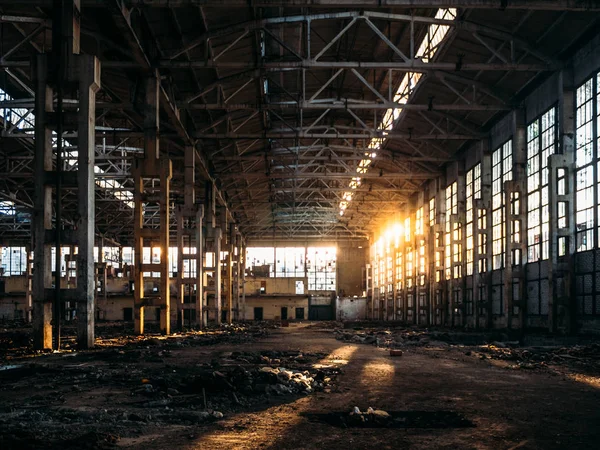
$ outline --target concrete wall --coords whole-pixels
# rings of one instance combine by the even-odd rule
[[[464,263],[462,268],[463,280],[430,284],[430,272],[424,287],[411,293],[416,296],[408,301],[424,303],[431,314],[427,319],[431,323],[499,328],[524,326],[531,328],[565,327],[567,322],[564,307],[577,309],[577,332],[600,333],[600,264],[600,249],[595,248],[586,252],[578,251],[570,264],[575,268],[572,283],[576,288],[567,303],[562,299],[558,300],[560,289],[558,284],[555,291],[557,309],[553,325],[548,313],[551,288],[549,280],[549,264],[547,260],[528,263],[525,268],[526,274],[524,292],[509,291],[510,287],[504,278],[509,275],[505,269],[492,271],[488,267],[488,274],[481,280],[466,275]],[[556,107],[557,131],[557,143],[561,142],[563,131],[567,136],[570,131],[561,128],[564,119],[571,120],[575,113],[564,100],[573,82],[575,89],[600,70],[600,34],[595,35],[568,59],[564,61],[564,69],[548,75],[534,89],[524,85],[523,95],[514,99],[514,109],[523,109],[526,126],[551,108]],[[513,139],[513,175],[519,172],[514,157],[519,148],[516,130],[520,111],[508,111],[480,130],[488,133],[486,138],[466,144],[457,154],[458,161],[449,163],[443,168],[441,176],[424,184],[423,191],[411,197],[408,212],[413,220],[418,203],[417,199],[422,195],[425,204],[438,193],[445,199],[444,188],[458,178],[464,177],[466,172],[484,159],[484,152],[492,152],[509,140]],[[478,315],[473,312],[460,311],[456,321],[449,300],[455,298],[460,305],[465,305],[473,299],[477,282],[489,283],[479,295],[480,305],[504,305],[497,312],[492,306],[489,321],[483,312],[485,321],[477,323],[468,321]],[[368,294],[374,299],[366,308],[373,318],[380,318],[379,309],[388,300],[389,292],[381,294],[375,289]],[[506,296],[523,296],[525,317],[521,318],[514,312],[505,312]],[[411,306],[402,303],[407,299],[394,291],[393,298],[397,307],[411,313]],[[465,193],[459,185],[458,200],[459,208],[465,204]],[[482,186],[488,187],[492,184],[489,171],[482,179]],[[444,208],[437,205],[440,226],[444,224]],[[432,232],[427,237],[427,252],[434,246]],[[487,251],[491,253],[493,238],[490,231]],[[526,218],[522,226],[522,236],[527,238]],[[426,261],[428,273],[434,268],[433,261]],[[527,193],[523,194],[522,208],[527,208]],[[341,299],[338,303],[338,310],[345,301]],[[463,243],[463,263],[466,254]],[[376,256],[371,255],[369,259],[372,263]],[[565,148],[570,149],[567,137]],[[488,222],[493,219],[488,211]],[[565,106],[570,108],[566,111],[561,110]]]
[[[295,320],[296,308],[304,308],[304,320],[308,320],[308,296],[270,296],[246,296],[245,320],[254,320],[254,307],[263,307],[263,320],[281,320],[281,307],[288,307],[288,320]]]
[[[345,321],[363,320],[367,318],[367,297],[341,297],[337,299],[336,306],[336,320]]]
[[[361,297],[365,288],[363,285],[363,271],[366,265],[368,253],[368,242],[363,243],[347,243],[338,245],[337,258],[337,275],[338,293],[341,295],[352,296],[356,295]]]
[[[296,282],[301,280],[304,284],[304,291],[306,294],[308,287],[308,279],[304,277],[276,278],[252,278],[246,277],[245,289],[246,295],[258,295],[262,286],[265,286],[265,294],[283,294],[296,295]]]

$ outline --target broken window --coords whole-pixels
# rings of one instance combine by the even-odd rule
[[[598,201],[593,198],[596,194],[594,187],[596,175],[595,165],[597,161],[596,142],[594,138],[594,118],[598,116],[597,106],[594,98],[598,96],[598,75],[588,80],[576,90],[576,100],[576,196],[575,200],[576,212],[576,251],[582,251],[589,250],[595,247],[594,236],[594,219],[595,209]]]
[[[527,203],[528,215],[527,219],[528,229],[528,248],[527,261],[531,262],[548,259],[549,247],[549,214],[548,157],[556,152],[556,108],[552,108],[528,125],[527,130],[527,187],[528,199]]]
[[[492,270],[504,268],[505,243],[505,237],[506,229],[504,205],[505,207],[504,188],[504,182],[512,179],[512,140],[509,140],[492,153],[492,257]]]

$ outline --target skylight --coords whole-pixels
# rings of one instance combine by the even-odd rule
[[[416,58],[420,58],[424,62],[428,62],[433,59],[442,42],[450,29],[450,25],[430,24],[427,33],[420,45],[416,54]],[[422,73],[414,72],[407,72],[402,79],[394,97],[394,103],[406,104],[422,77]],[[377,152],[381,147],[386,138],[377,138],[372,138],[368,146],[368,150],[364,154],[364,158],[360,161],[356,172],[360,174],[366,173],[373,160],[377,157]],[[391,108],[386,110],[378,129],[382,131],[384,136],[387,132],[392,131],[394,126],[400,115],[402,108]],[[344,192],[343,197],[339,205],[339,215],[343,216],[353,197],[354,193],[353,191],[361,185],[361,177],[353,177],[349,185],[349,191]],[[439,9],[435,15],[435,19],[452,20],[456,19],[456,9],[451,8],[449,9]]]

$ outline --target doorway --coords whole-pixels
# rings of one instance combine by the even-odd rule
[[[295,316],[296,320],[303,320],[304,318],[304,308],[300,307],[295,309]]]
[[[286,307],[281,307],[281,320],[288,320],[288,308]]]
[[[261,307],[254,307],[254,320],[263,320],[263,308]]]

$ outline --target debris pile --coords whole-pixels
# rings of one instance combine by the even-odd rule
[[[353,426],[368,426],[370,425],[385,426],[390,423],[392,418],[388,412],[378,409],[368,408],[366,412],[361,412],[359,408],[355,406],[347,419],[347,424]]]
[[[195,335],[188,335],[185,339],[151,338],[123,347],[112,346],[87,352],[54,354],[29,362],[20,359],[0,367],[0,393],[4,401],[0,408],[0,448],[40,448],[44,442],[47,448],[70,448],[65,436],[73,437],[73,426],[82,433],[95,433],[97,448],[113,445],[113,441],[147,433],[152,429],[168,426],[194,426],[214,421],[243,410],[290,401],[296,396],[320,392],[330,392],[335,378],[340,371],[335,365],[321,364],[326,354],[289,351],[225,352],[205,348],[194,350],[194,358],[182,359],[181,343],[194,343]]]
[[[507,361],[507,369],[544,369],[561,367],[600,376],[600,344],[596,342],[574,345],[557,345],[557,337],[538,336],[535,340],[551,345],[522,346],[518,340],[511,340],[508,335],[498,331],[480,332],[473,332],[458,330],[415,328],[399,326],[394,327],[356,326],[352,328],[337,329],[332,332],[336,339],[347,342],[371,345],[390,350],[390,355],[400,349],[412,351],[429,350],[428,354],[435,356],[431,350],[460,352],[465,356],[473,357],[483,360],[492,360]]]
[[[506,366],[509,369],[538,369],[553,366],[567,366],[577,369],[585,369],[585,371],[600,374],[600,343],[567,347],[563,346],[539,346],[519,347],[517,342],[494,342],[480,347],[475,351],[468,352],[481,359],[503,360],[512,363]]]

